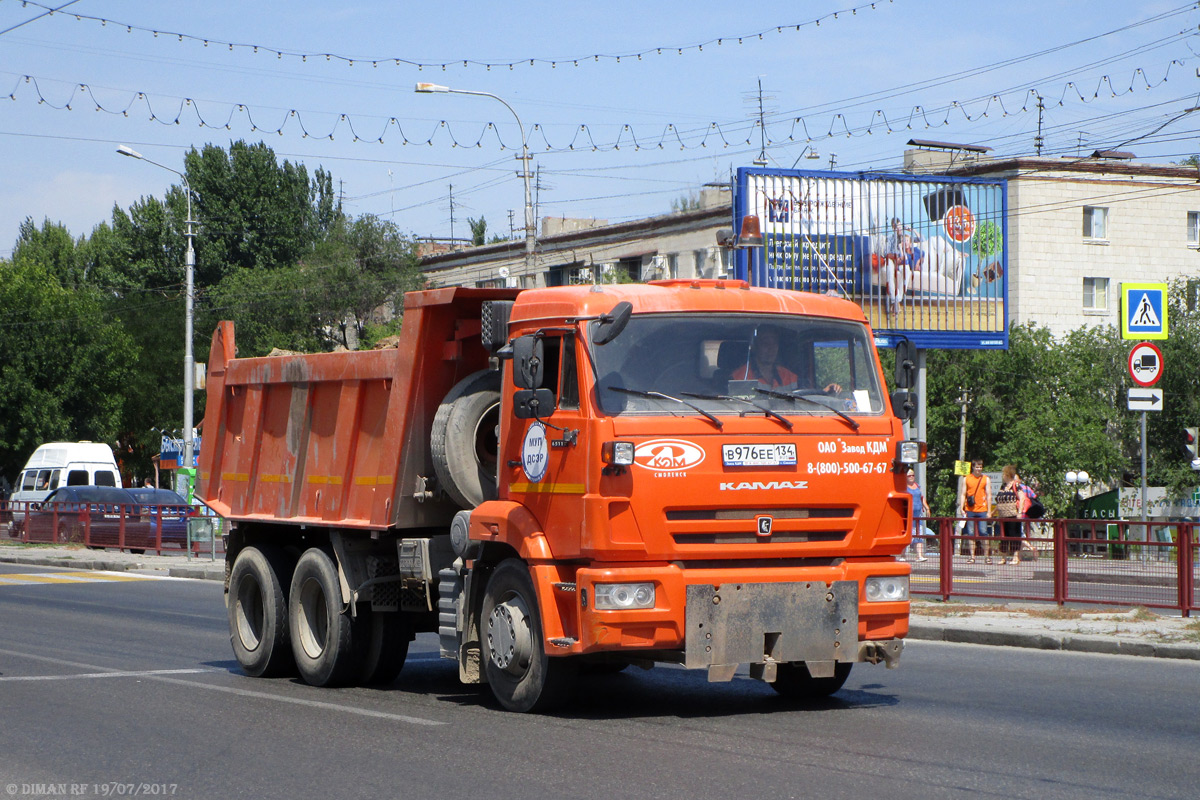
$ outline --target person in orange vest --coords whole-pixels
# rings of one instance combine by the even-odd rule
[[[973,459],[971,473],[964,478],[961,492],[958,499],[958,514],[967,518],[967,524],[964,530],[964,535],[972,537],[986,537],[990,535],[987,519],[989,515],[991,498],[990,480],[983,472],[983,462],[979,459]],[[969,556],[968,563],[974,563],[976,552],[976,538],[967,539]],[[992,551],[991,542],[985,540],[980,542],[986,561],[990,564]]]

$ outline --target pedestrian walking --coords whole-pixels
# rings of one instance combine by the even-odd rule
[[[907,475],[907,490],[912,498],[912,519],[911,542],[916,555],[916,561],[921,562],[929,561],[925,554],[926,542],[924,534],[925,522],[917,518],[926,518],[930,517],[930,511],[914,472],[910,470]]]
[[[957,515],[968,519],[963,533],[968,537],[967,542],[969,555],[968,563],[974,563],[976,554],[976,537],[987,537],[989,533],[988,519],[989,515],[991,495],[990,479],[983,472],[983,463],[981,459],[973,459],[971,473],[964,478],[957,505]],[[989,540],[982,539],[979,544],[990,564],[991,548]]]

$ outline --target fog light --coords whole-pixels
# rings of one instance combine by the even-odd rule
[[[868,602],[886,602],[907,601],[909,597],[909,576],[877,576],[867,578],[865,582],[865,597]]]
[[[601,458],[603,463],[613,465],[628,466],[633,464],[634,454],[634,443],[621,441],[610,441],[602,443]]]
[[[655,587],[653,583],[624,583],[620,584],[595,584],[595,609],[600,610],[616,610],[653,608],[655,604]]]

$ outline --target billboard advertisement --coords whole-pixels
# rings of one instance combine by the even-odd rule
[[[927,176],[739,168],[737,175],[733,228],[740,231],[743,217],[757,216],[764,239],[763,246],[739,250],[735,276],[760,286],[834,294],[858,303],[884,346],[906,337],[920,347],[1005,349],[1008,345],[1006,185],[1004,181]]]

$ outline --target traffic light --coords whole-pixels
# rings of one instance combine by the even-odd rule
[[[1200,446],[1200,427],[1185,427],[1182,433],[1182,446],[1192,461],[1196,460],[1198,456],[1198,446]]]

